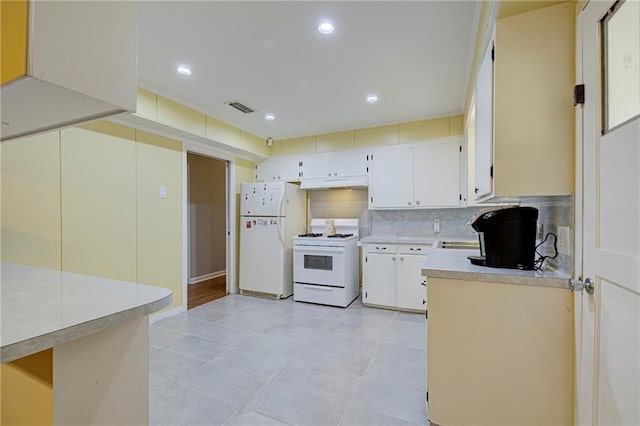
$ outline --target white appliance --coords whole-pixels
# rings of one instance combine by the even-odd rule
[[[300,190],[297,185],[284,182],[268,182],[266,183],[242,183],[240,205],[240,235],[239,286],[241,293],[280,298],[288,298],[293,292],[292,263],[292,241],[294,236],[306,230],[306,191]]]
[[[335,235],[327,235],[325,231],[334,227],[326,227],[327,219],[312,219],[311,224],[311,233],[302,234],[294,238],[293,257],[294,301],[298,301],[345,307],[349,305],[359,295],[359,268],[357,243],[359,234],[358,219],[335,219],[331,220],[335,228]]]

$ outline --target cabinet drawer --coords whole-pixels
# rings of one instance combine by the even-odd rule
[[[382,253],[395,254],[398,247],[394,244],[366,244],[365,249],[366,253]]]
[[[411,254],[418,255],[422,254],[426,255],[432,248],[432,244],[422,244],[418,245],[398,245],[398,254]]]

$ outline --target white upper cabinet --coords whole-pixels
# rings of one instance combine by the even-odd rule
[[[10,46],[18,53],[2,65],[1,110],[3,122],[0,139],[5,140],[135,110],[136,106],[137,66],[137,2],[89,2],[29,1],[26,9],[16,12],[15,19],[28,22],[17,26],[22,34],[14,34],[15,46]]]
[[[463,138],[453,138],[445,140],[421,143],[414,147],[414,185],[414,207],[459,207],[462,203],[461,176],[462,152]]]
[[[459,207],[462,203],[461,174],[463,137],[451,137],[423,142],[411,145],[375,149],[370,159],[369,174],[369,209],[396,209],[450,207]]]
[[[400,208],[413,208],[413,184],[414,180],[413,171],[413,146],[401,146],[374,150],[370,157],[369,182],[369,209]]]
[[[493,62],[490,43],[480,65],[476,85],[475,183],[476,195],[480,201],[498,202],[533,196],[570,195],[573,190],[574,109],[570,98],[574,82],[574,40],[575,2],[564,2],[496,20],[493,44]]]
[[[297,157],[282,157],[278,158],[271,158],[261,163],[256,166],[256,181],[262,182],[271,181],[283,181],[294,182],[300,180],[300,159]]]
[[[493,83],[494,79],[493,72],[493,68],[494,42],[492,38],[484,54],[478,70],[476,82],[475,111],[475,125],[474,188],[475,200],[491,195],[492,189],[493,145],[493,92],[494,88]]]
[[[302,179],[322,179],[346,177],[363,176],[367,176],[367,151],[359,150],[353,151],[343,151],[310,155],[306,157],[302,160]]]

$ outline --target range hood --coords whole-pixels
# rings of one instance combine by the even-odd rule
[[[329,177],[325,178],[301,179],[300,189],[320,189],[343,188],[364,188],[368,187],[368,176],[352,176],[350,177]]]

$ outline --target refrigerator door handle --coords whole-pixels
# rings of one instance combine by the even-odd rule
[[[282,246],[282,247],[286,247],[286,245],[284,239],[284,235],[281,228],[282,228],[282,218],[278,218],[277,221],[277,227],[279,239]]]

